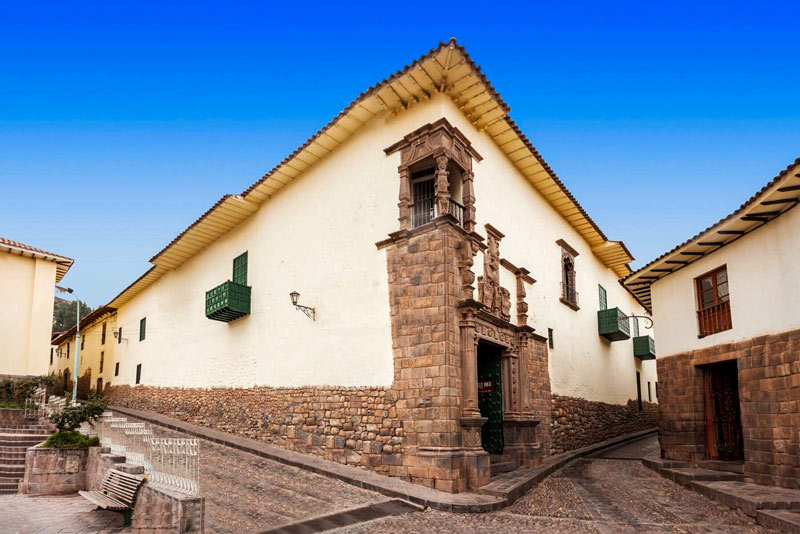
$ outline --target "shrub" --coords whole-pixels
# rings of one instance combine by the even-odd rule
[[[83,434],[76,430],[69,430],[57,432],[49,436],[47,440],[39,447],[43,448],[66,449],[83,449],[100,445],[100,439],[96,436],[91,437]]]
[[[37,377],[27,378],[7,378],[0,380],[0,404],[9,407],[17,407],[24,408],[26,400],[32,397],[33,393],[38,387],[42,387],[46,388],[51,387],[56,383],[56,378],[55,374],[50,374]]]
[[[50,420],[56,427],[59,432],[72,431],[77,430],[83,422],[87,422],[91,425],[100,417],[105,410],[107,405],[106,400],[99,396],[92,396],[87,403],[71,406],[67,406],[61,412],[55,413],[50,416]]]

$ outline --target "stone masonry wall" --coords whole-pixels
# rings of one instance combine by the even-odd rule
[[[742,423],[744,442],[744,473],[759,483],[800,489],[800,388],[800,330],[794,330],[679,354],[658,359],[658,391],[661,414],[661,429],[660,436],[662,455],[668,459],[694,462],[704,460],[706,455],[705,445],[703,371],[699,366],[731,360],[737,360]]]
[[[555,454],[576,449],[625,434],[658,427],[658,405],[643,401],[643,411],[638,411],[638,401],[631,400],[625,405],[617,405],[552,394],[552,418],[550,427],[552,443],[550,453]]]
[[[271,443],[291,450],[315,455],[334,461],[366,467],[381,473],[390,474],[391,468],[400,464],[404,436],[401,421],[397,418],[395,394],[387,388],[373,387],[331,387],[327,386],[288,388],[256,387],[252,388],[213,388],[209,389],[114,386],[107,389],[111,404],[165,414],[194,424]]]
[[[24,477],[19,486],[19,493],[30,495],[56,495],[76,493],[80,490],[86,489],[87,479],[87,463],[88,453],[86,449],[75,450],[53,449],[40,449],[31,447],[26,452]]]

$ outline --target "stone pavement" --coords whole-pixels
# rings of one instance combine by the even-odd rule
[[[332,531],[338,534],[396,534],[401,532],[428,533],[510,533],[543,532],[579,534],[770,534],[777,532],[758,525],[746,515],[723,506],[662,477],[641,465],[639,458],[658,455],[657,437],[650,437],[606,452],[595,457],[575,461],[549,477],[517,502],[505,510],[483,514],[458,514],[430,511],[376,520]]]
[[[552,475],[506,510],[480,514],[451,513],[430,510],[372,520],[328,531],[337,534],[457,533],[506,533],[546,532],[570,534],[771,534],[778,532],[759,526],[747,515],[710,500],[663,477],[642,465],[638,458],[658,455],[657,437],[649,437],[589,458],[577,460]],[[208,496],[206,533],[255,533],[295,522],[385,501],[385,497],[334,480],[225,447],[203,442],[208,459],[201,480],[201,491]],[[10,495],[0,497],[0,533],[40,534],[56,532],[94,534],[129,533],[128,529],[120,529],[121,515],[95,510],[93,506],[78,496],[36,497]]]
[[[77,494],[66,496],[42,496],[36,497],[21,495],[0,495],[0,534],[71,534],[76,533],[111,534],[132,533],[131,529],[121,527],[123,519],[121,514],[107,511],[95,511],[95,506]]]

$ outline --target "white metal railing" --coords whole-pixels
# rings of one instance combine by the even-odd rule
[[[199,471],[200,453],[199,438],[180,438],[155,435],[160,429],[147,423],[131,423],[124,417],[115,417],[107,411],[98,419],[97,428],[102,446],[110,448],[112,453],[126,456],[127,461],[143,466],[148,476],[148,484],[161,489],[184,492],[193,495],[199,495]]]
[[[41,419],[45,414],[46,389],[39,387],[33,391],[32,397],[26,399],[25,408],[25,419]]]
[[[66,404],[66,400],[64,397],[50,396],[47,405],[47,410],[46,410],[48,417],[56,413],[60,413],[65,408]]]

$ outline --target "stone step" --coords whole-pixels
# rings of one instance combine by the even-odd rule
[[[744,462],[717,461],[709,460],[707,461],[700,461],[696,463],[698,467],[711,470],[737,473],[744,474]]]
[[[773,510],[779,509],[800,511],[800,491],[771,486],[766,486],[750,483],[731,481],[697,481],[690,483],[692,488],[707,497],[720,502],[732,508],[737,508],[754,518],[758,510],[764,509]]]
[[[661,475],[677,483],[685,486],[689,486],[691,482],[698,481],[743,481],[743,474],[709,470],[692,467],[682,467],[680,468],[664,468],[659,470]]]
[[[39,439],[23,441],[14,441],[0,442],[5,447],[19,450],[20,449],[26,449],[34,446],[45,441],[47,437],[40,437]]]
[[[800,512],[788,510],[758,510],[756,514],[756,520],[760,525],[786,533],[793,534],[800,534]]]
[[[0,456],[0,465],[25,465],[25,456],[19,457],[15,457],[11,458]]]
[[[692,467],[692,464],[688,462],[677,461],[658,458],[644,458],[641,460],[644,466],[657,471],[664,468],[679,468]]]
[[[490,465],[491,475],[493,476],[497,474],[510,472],[514,470],[519,466],[514,462],[497,462],[499,463],[492,462]]]
[[[19,446],[0,446],[0,454],[9,453],[17,453],[21,452],[24,453],[32,445],[25,445]]]
[[[20,479],[24,479],[24,469],[14,471],[6,471],[0,470],[0,477],[5,478]]]

